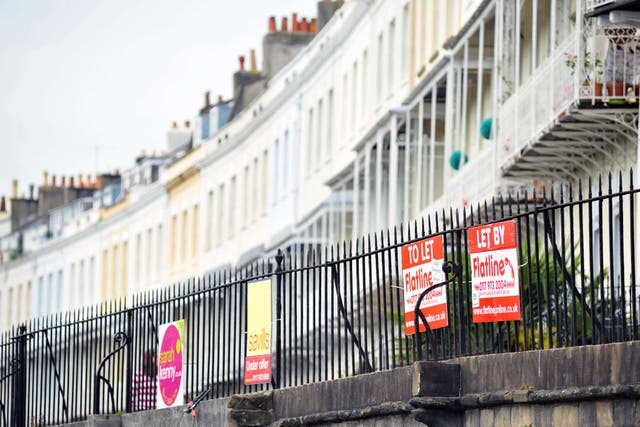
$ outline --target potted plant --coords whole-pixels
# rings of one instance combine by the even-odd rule
[[[578,56],[572,53],[565,53],[565,64],[570,70],[571,75],[574,75],[577,66],[582,65],[584,72],[584,79],[580,93],[582,97],[603,97],[603,86],[601,79],[604,72],[602,61],[596,56],[592,62],[590,52],[584,51],[582,63],[579,62]]]

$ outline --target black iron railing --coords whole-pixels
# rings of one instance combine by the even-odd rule
[[[445,211],[417,222],[328,247],[298,244],[282,249],[276,257],[239,269],[212,274],[169,287],[136,295],[130,302],[120,301],[33,320],[0,337],[0,426],[51,425],[82,419],[91,413],[130,412],[138,408],[132,401],[131,384],[135,373],[141,370],[145,353],[158,350],[158,325],[184,318],[187,347],[186,402],[205,392],[206,399],[320,381],[408,365],[420,357],[443,360],[461,356],[594,344],[638,339],[638,286],[636,278],[637,191],[631,173],[593,182],[513,193],[466,209]],[[473,226],[505,219],[515,219],[517,230],[522,321],[473,324],[467,230]],[[404,304],[400,248],[407,243],[438,234],[443,235],[445,258],[459,269],[447,284],[449,326],[431,331],[431,336],[407,337],[404,332]],[[273,378],[270,384],[251,386],[243,385],[243,363],[246,352],[246,295],[248,282],[264,278],[273,279]],[[126,344],[112,340],[114,336],[127,336]]]

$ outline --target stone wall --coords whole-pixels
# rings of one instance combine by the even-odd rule
[[[461,358],[444,362],[421,362],[404,368],[278,390],[206,401],[199,406],[197,422],[203,425],[230,426],[314,426],[413,427],[426,424],[431,427],[448,426],[640,426],[640,341],[625,343]],[[75,425],[112,427],[119,426],[189,426],[194,421],[189,414],[183,415],[180,407],[92,420]]]

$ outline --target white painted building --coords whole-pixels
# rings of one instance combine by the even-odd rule
[[[83,198],[50,212],[48,225],[22,230],[23,254],[0,265],[0,329],[30,317],[132,294],[228,266],[240,266],[298,244],[320,245],[353,238],[415,219],[448,206],[461,207],[485,200],[503,190],[539,185],[548,180],[574,180],[602,171],[623,170],[637,162],[637,100],[638,70],[623,57],[621,82],[611,47],[639,41],[634,16],[606,13],[606,19],[586,17],[596,7],[595,1],[565,0],[349,0],[296,57],[269,79],[267,88],[220,128],[220,109],[206,109],[207,119],[195,118],[195,137],[183,131],[169,143],[177,156],[140,164],[123,173],[124,183],[106,204],[95,197],[90,207]],[[8,255],[18,239],[15,233],[0,237],[0,249]],[[39,238],[49,230],[53,235],[45,239]]]

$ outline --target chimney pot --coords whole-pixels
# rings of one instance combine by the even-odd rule
[[[73,176],[72,175],[69,179],[69,188],[75,188],[75,180]]]
[[[308,32],[308,25],[307,20],[306,18],[302,18],[300,23],[299,30],[302,32]]]
[[[173,121],[172,123],[172,127],[173,129],[177,129],[177,121]]]
[[[49,185],[48,172],[46,171],[43,172],[44,179],[43,186],[48,187]]]
[[[57,183],[57,179],[56,175],[52,175],[52,187],[56,187]]]
[[[66,187],[66,178],[63,174],[63,176],[61,176],[61,187]]]
[[[245,58],[242,54],[240,57],[239,55],[239,67],[240,71],[244,71],[244,66]]]
[[[318,32],[317,31],[317,19],[315,18],[313,19],[312,19],[310,24],[309,27],[309,32],[314,33]]]
[[[18,180],[16,179],[14,179],[12,183],[13,189],[13,198],[16,199],[18,198]]]
[[[79,183],[78,184],[79,188],[84,188],[84,185],[83,174],[79,174],[78,179]]]
[[[189,120],[185,120],[184,125],[185,123],[185,128],[189,129],[190,127],[190,122]]]
[[[288,19],[285,15],[285,17],[282,17],[281,24],[281,31],[284,32],[288,32]]]
[[[30,184],[29,187],[29,199],[34,200],[34,192],[35,186],[34,184]]]
[[[292,16],[292,31],[294,32],[298,32],[299,30],[299,24],[297,18],[297,13],[293,13]]]
[[[251,72],[255,72],[257,71],[256,60],[256,56],[255,49],[251,49],[250,53],[251,63]]]
[[[205,107],[208,107],[210,104],[210,91],[206,91],[205,94]]]
[[[218,95],[217,99],[218,103],[218,104],[222,104],[223,103],[223,99],[222,95]]]
[[[269,17],[269,26],[268,24],[269,31],[270,33],[275,32],[277,31],[276,24],[276,20],[274,16],[270,16],[272,17]]]
[[[116,168],[114,171],[114,175],[119,176],[120,174],[119,168]]]
[[[6,212],[6,199],[4,195],[3,195],[0,200],[0,212]]]

